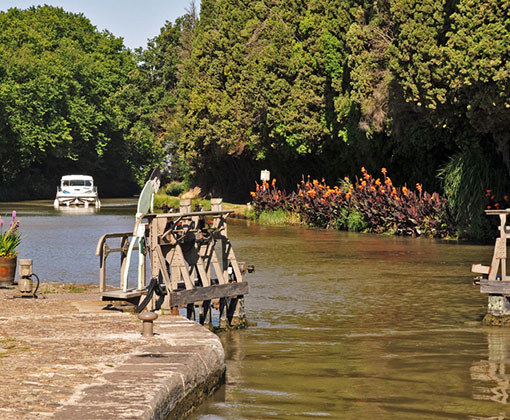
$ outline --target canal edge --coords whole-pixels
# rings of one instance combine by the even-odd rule
[[[106,419],[169,420],[178,420],[186,417],[220,386],[224,383],[226,370],[224,350],[218,337],[213,333],[196,323],[176,315],[172,320],[159,321],[155,338],[145,339],[144,346],[124,356],[123,363],[97,377],[89,384],[78,384],[72,396],[55,411],[53,418],[57,420]]]

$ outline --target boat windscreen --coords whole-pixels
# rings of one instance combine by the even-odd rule
[[[63,186],[92,186],[92,182],[88,180],[64,180],[63,182]]]

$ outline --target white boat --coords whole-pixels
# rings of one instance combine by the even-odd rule
[[[91,176],[83,175],[66,175],[61,178],[61,182],[59,187],[57,187],[57,192],[53,207],[58,208],[63,205],[68,206],[74,205],[88,207],[93,204],[98,209],[101,205],[98,195],[97,186],[94,186],[94,181]]]

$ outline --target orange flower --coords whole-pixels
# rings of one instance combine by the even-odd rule
[[[377,181],[376,179],[375,184],[379,186],[380,184],[381,186],[381,182],[379,178],[377,178]]]
[[[318,185],[318,182],[315,178],[313,181],[313,185],[316,186]]]
[[[276,183],[276,179],[274,177],[272,181],[272,186],[274,187]]]
[[[363,167],[362,166],[361,171],[362,173],[366,173],[366,169]]]
[[[347,194],[346,192],[346,197],[345,195],[346,199],[350,199],[351,195],[351,194],[350,190]]]
[[[422,190],[422,185],[418,183],[416,185],[416,189],[421,192]]]
[[[490,211],[491,207],[490,205],[486,207],[488,208],[486,209],[489,209]]]
[[[386,192],[384,188],[381,188],[380,191],[382,194],[386,194],[384,193]]]
[[[397,191],[395,187],[393,187],[392,190],[392,195],[397,195]]]
[[[363,182],[362,180],[362,186],[365,187],[367,183],[366,183],[365,179]]]
[[[367,172],[366,174],[365,172],[364,177],[366,180],[370,179],[370,176]]]
[[[257,183],[256,187],[256,191],[259,191],[260,189],[260,187]]]
[[[376,191],[376,188],[373,186],[371,186],[370,189],[372,191]]]
[[[387,173],[386,167],[385,169],[384,166],[381,170],[382,173],[385,174]]]
[[[499,202],[498,204],[497,202],[495,205],[496,208],[499,208],[500,206]]]
[[[403,188],[402,186],[402,192],[406,197],[407,195],[408,190],[405,185]]]
[[[256,193],[254,192],[250,192],[250,193],[252,197],[256,197]]]

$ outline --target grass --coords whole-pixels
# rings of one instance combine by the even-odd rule
[[[79,285],[64,283],[53,283],[49,284],[45,282],[40,289],[38,293],[43,294],[54,294],[67,293],[78,294],[87,292],[90,289],[91,285]]]
[[[301,220],[298,214],[294,213],[290,213],[280,209],[274,211],[270,211],[266,210],[261,212],[256,219],[260,224],[267,225],[280,225],[297,224],[301,224]]]
[[[76,294],[80,293],[84,293],[86,290],[86,288],[73,284],[69,284],[64,287],[64,291],[70,293],[76,293]]]

